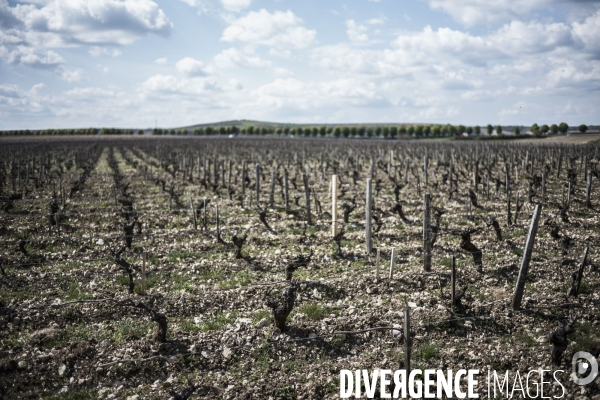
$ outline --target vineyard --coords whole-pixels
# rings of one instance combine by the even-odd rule
[[[509,371],[511,386],[516,371],[560,370],[566,399],[600,399],[600,377],[585,387],[571,382],[571,358],[578,351],[600,354],[600,199],[600,144],[573,145],[550,143],[360,140],[304,138],[136,137],[14,139],[2,143],[0,153],[0,398],[85,399],[89,398],[160,399],[305,399],[340,398],[340,369],[480,369],[482,382],[488,370]],[[549,385],[544,396],[561,396],[561,385]],[[479,386],[480,398],[488,398],[487,386]]]

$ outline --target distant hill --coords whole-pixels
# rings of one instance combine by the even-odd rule
[[[262,127],[275,129],[289,127],[287,128],[302,127],[302,128],[309,127],[317,127],[324,126],[328,127],[345,126],[351,127],[356,126],[374,127],[379,126],[397,126],[422,125],[429,125],[431,124],[419,123],[357,123],[353,124],[345,123],[334,124],[330,123],[308,123],[302,124],[270,122],[266,121],[246,120],[233,120],[231,121],[225,121],[212,123],[200,124],[175,128],[175,129],[180,130],[182,129],[193,130],[197,128],[213,127],[222,127],[235,126],[239,128],[246,128],[250,126],[257,127]]]

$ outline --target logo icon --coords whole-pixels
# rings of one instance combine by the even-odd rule
[[[598,375],[598,361],[589,353],[581,351],[575,353],[572,359],[573,371],[574,382],[578,385],[586,385],[592,382]]]

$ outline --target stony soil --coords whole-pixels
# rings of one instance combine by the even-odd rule
[[[25,159],[49,155],[53,158],[41,179],[32,165],[28,182],[21,171],[22,198],[0,213],[1,270],[0,281],[0,398],[86,399],[91,398],[161,399],[170,397],[220,399],[306,399],[339,398],[340,369],[398,369],[404,358],[403,309],[411,309],[412,369],[480,369],[483,384],[489,370],[503,371],[557,370],[568,399],[600,399],[600,377],[583,388],[570,381],[572,354],[582,350],[600,356],[600,241],[598,176],[593,176],[592,207],[586,207],[582,154],[588,156],[589,168],[597,174],[598,149],[592,145],[475,144],[264,139],[93,140],[88,138],[75,141],[13,141],[2,147],[2,160]],[[294,271],[298,293],[284,333],[275,327],[267,300],[278,300],[288,285],[283,270],[294,258],[312,253],[310,263]],[[126,182],[142,230],[120,257],[133,265],[134,294],[128,293],[129,278],[110,253],[125,245],[122,206],[117,201]],[[543,204],[521,310],[513,310],[511,302],[533,209],[538,202]],[[423,193],[430,192],[434,211],[442,213],[432,254],[432,273],[423,272]],[[339,254],[331,233],[330,176],[335,172],[340,178],[338,197],[340,223],[345,205],[355,196],[357,207],[349,216]],[[378,280],[376,252],[365,254],[365,184],[373,157],[374,227],[373,248],[380,251]],[[552,364],[548,336],[561,322],[577,319],[559,367]],[[532,174],[523,168],[526,152],[536,155],[533,175],[541,176],[540,158],[548,168],[546,201],[536,183],[531,203],[527,197]],[[511,171],[513,224],[507,225],[503,156],[512,154],[514,167]],[[281,182],[276,182],[274,204],[269,205],[272,170],[283,176],[284,167],[289,172],[290,210],[284,208]],[[480,228],[470,239],[483,253],[483,267],[477,269],[470,254],[461,249],[461,231]],[[465,293],[456,309],[450,307],[450,257],[456,256],[459,292]],[[323,208],[318,210],[311,195],[312,225],[305,225],[305,198],[302,174],[308,166],[309,185]],[[590,246],[578,297],[567,296],[573,273],[578,270],[585,246]],[[260,222],[255,193],[255,163],[262,164],[261,200],[271,232]],[[58,195],[60,231],[48,221],[50,197],[65,187],[65,203]],[[139,302],[167,318],[168,331],[165,342],[156,341],[157,324]],[[394,184],[388,177],[389,150],[395,150],[390,172],[402,188],[397,192],[407,221],[394,212]],[[474,163],[479,158],[478,206],[467,207]],[[3,165],[2,204],[19,188],[10,179],[10,164]],[[199,210],[196,230],[189,204],[190,195],[196,205],[209,198],[206,230]],[[575,172],[570,208],[561,214],[568,166]],[[247,234],[241,257],[236,260],[232,237]],[[242,162],[247,161],[249,180],[240,204]],[[88,165],[90,174],[70,199],[69,191]],[[454,192],[446,179],[452,152],[455,159]],[[213,189],[215,156],[226,174]],[[146,294],[141,293],[142,253],[146,253]],[[429,157],[428,185],[420,171],[426,149]],[[573,161],[563,157],[561,175],[557,178],[558,152],[567,151]],[[501,224],[502,241],[487,223],[493,217]],[[221,244],[217,239],[215,207],[219,205]],[[210,182],[203,184],[205,156],[209,161]],[[554,384],[546,395],[561,396],[561,386]],[[393,277],[389,279],[391,248],[395,251]],[[515,195],[518,190],[522,207],[515,217]],[[487,398],[487,385],[481,384],[481,398]],[[377,327],[398,328],[348,333]],[[168,191],[172,182],[176,193],[171,200]],[[491,178],[486,188],[486,165]],[[229,160],[233,168],[229,185]]]

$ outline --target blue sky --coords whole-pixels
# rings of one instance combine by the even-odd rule
[[[592,124],[600,123],[600,0],[356,0],[352,1],[282,0],[49,0],[14,1],[0,0],[0,129],[71,128],[97,126],[132,128],[173,127],[235,119],[247,119],[308,123],[410,122],[479,125],[547,123]]]

